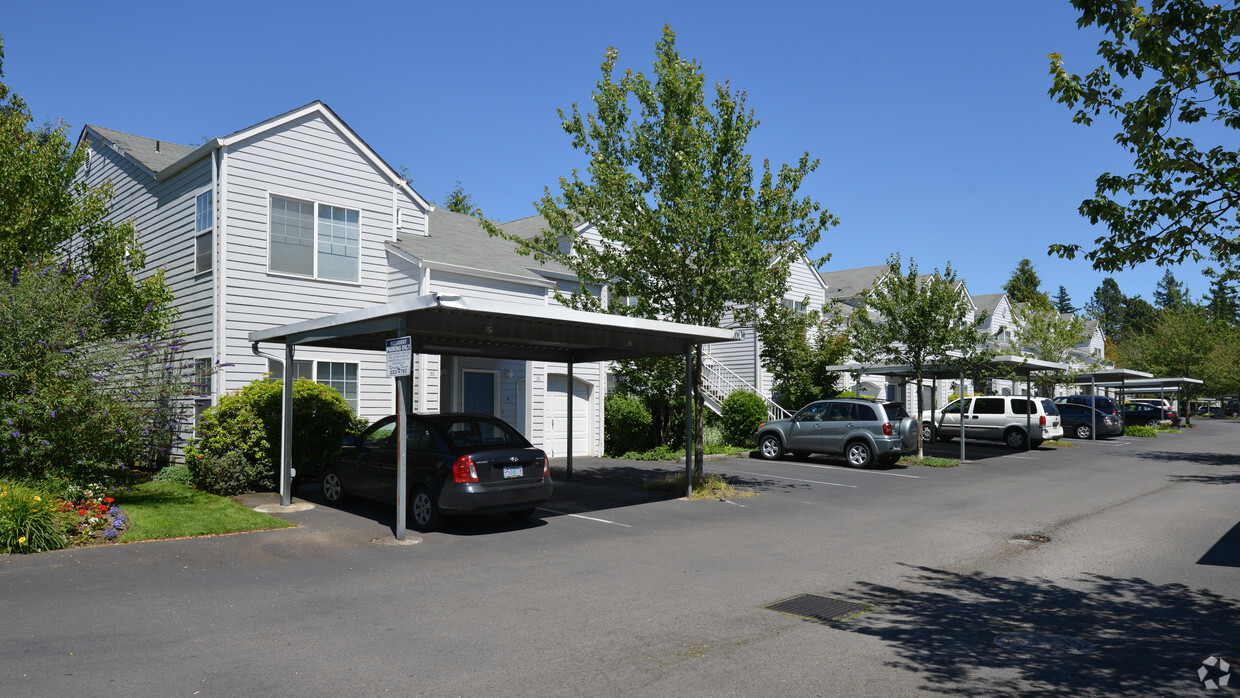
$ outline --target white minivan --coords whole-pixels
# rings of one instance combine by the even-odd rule
[[[1045,440],[1057,439],[1063,436],[1060,414],[1052,400],[1048,398],[1017,396],[976,396],[955,400],[935,412],[923,411],[921,417],[923,441],[930,443],[937,441],[948,441],[960,435],[962,408],[964,420],[964,436],[969,439],[987,439],[1000,440],[1013,448],[1037,447]]]

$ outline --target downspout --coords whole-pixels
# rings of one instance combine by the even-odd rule
[[[217,323],[215,337],[218,347],[218,364],[221,371],[226,371],[228,349],[226,332],[227,324],[227,267],[228,261],[226,241],[227,233],[227,217],[228,203],[226,194],[228,183],[226,154],[222,146],[212,150],[213,164],[213,179],[216,175],[214,161],[216,150],[219,150],[218,169],[218,182],[215,186],[217,195],[219,224],[217,228],[219,266],[216,271],[218,289],[215,312]],[[224,394],[224,380],[214,381],[218,394]]]

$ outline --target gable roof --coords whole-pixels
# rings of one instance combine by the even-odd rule
[[[359,136],[324,103],[318,100],[219,138],[211,139],[196,148],[150,139],[96,126],[89,125],[84,128],[83,135],[89,130],[112,144],[114,148],[142,166],[158,181],[163,181],[209,154],[213,150],[238,143],[311,114],[317,114],[333,126],[373,165],[390,180],[404,190],[418,205],[427,210],[435,208],[418,193]],[[113,134],[116,138],[106,135]]]
[[[152,139],[94,125],[88,124],[84,127],[83,133],[92,132],[106,145],[132,160],[145,169],[153,176],[194,151],[192,147],[165,141]]]
[[[489,276],[501,275],[511,281],[550,287],[554,284],[542,271],[557,277],[572,276],[572,271],[560,264],[550,261],[541,266],[531,257],[518,254],[512,242],[506,239],[492,236],[480,226],[478,217],[455,213],[443,208],[436,208],[428,213],[428,235],[398,234],[396,241],[387,243],[389,248],[406,257],[434,268],[453,270],[466,274],[482,272]]]
[[[818,272],[825,286],[827,299],[847,299],[855,297],[863,291],[872,288],[878,278],[889,271],[890,267],[886,264],[866,267],[826,272]]]

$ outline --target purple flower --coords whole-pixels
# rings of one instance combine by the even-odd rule
[[[18,268],[13,268],[11,278],[11,286],[16,287],[19,281],[19,272]]]
[[[15,430],[11,432],[11,437],[14,438],[20,438],[21,436],[20,432],[16,430]]]

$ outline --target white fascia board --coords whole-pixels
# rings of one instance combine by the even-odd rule
[[[214,150],[224,144],[220,138],[215,138],[205,143],[174,163],[163,169],[158,173],[153,175],[154,179],[158,182],[164,182],[176,174],[185,169],[200,159],[206,157]]]
[[[529,277],[448,263],[438,262],[431,260],[422,260],[424,265],[434,270],[450,272],[472,277],[508,281],[514,283],[542,288],[551,288],[555,286],[554,282],[548,280],[534,279]]]

